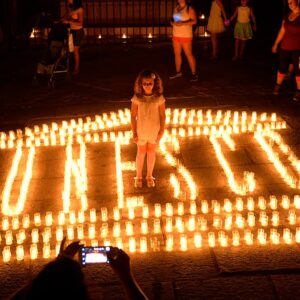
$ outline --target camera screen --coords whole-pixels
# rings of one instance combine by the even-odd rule
[[[93,263],[104,263],[108,262],[107,255],[107,251],[111,250],[110,249],[110,247],[107,247],[100,246],[96,247],[83,247],[81,251],[81,261],[82,265]]]

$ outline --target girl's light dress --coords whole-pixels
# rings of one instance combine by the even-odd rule
[[[238,11],[237,20],[234,30],[234,37],[237,39],[243,40],[247,40],[252,39],[253,35],[253,33],[250,21],[251,10],[248,6],[242,7],[244,6],[237,7]]]
[[[160,123],[159,106],[165,102],[163,95],[157,96],[151,95],[153,96],[147,96],[137,97],[135,94],[131,100],[131,101],[138,106],[137,119],[137,130],[138,140],[137,145],[143,145],[147,143],[156,144],[158,133],[160,129]]]
[[[211,5],[211,8],[209,17],[208,21],[207,30],[211,33],[221,33],[225,31],[225,29],[224,22],[222,18],[222,12],[220,7],[217,3],[216,1],[213,1]]]

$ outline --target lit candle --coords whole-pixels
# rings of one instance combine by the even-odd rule
[[[222,227],[222,221],[220,217],[221,216],[214,216],[213,219],[213,227],[217,228],[218,229]]]
[[[37,244],[31,244],[30,247],[30,256],[31,260],[33,260],[37,259],[38,255],[38,249]]]
[[[191,231],[195,231],[196,225],[195,216],[190,216],[188,222],[188,230]]]
[[[120,224],[119,222],[115,222],[113,228],[113,236],[115,237],[119,237],[121,233]]]
[[[59,211],[58,216],[58,225],[64,225],[65,223],[65,215],[63,211]]]
[[[185,236],[184,234],[180,236],[180,250],[183,251],[187,251],[187,239],[186,234]]]
[[[202,237],[201,233],[195,233],[194,236],[194,244],[196,248],[201,248],[202,246]]]
[[[90,212],[90,222],[95,223],[97,219],[96,209],[92,208],[94,209],[90,209],[89,214]]]
[[[140,240],[140,252],[145,253],[146,253],[148,249],[147,246],[147,237],[141,237]]]
[[[11,253],[10,246],[5,246],[3,249],[2,254],[3,258],[3,262],[5,262],[5,263],[10,261],[11,257]]]
[[[195,215],[197,214],[197,208],[196,201],[192,200],[191,202],[190,200],[190,214]]]
[[[51,211],[47,211],[45,217],[45,225],[48,226],[52,226],[53,222],[52,212]]]
[[[295,195],[294,198],[294,205],[296,209],[300,209],[300,195]]]
[[[290,200],[288,196],[287,195],[283,195],[282,198],[282,200],[281,204],[284,209],[289,209],[290,205]]]
[[[76,223],[76,216],[75,211],[69,211],[69,223],[72,225]]]
[[[85,219],[85,212],[81,210],[79,211],[78,212],[78,222],[80,223],[84,223]]]
[[[224,228],[227,230],[230,230],[232,227],[232,215],[227,215],[225,218],[224,224]]]
[[[39,239],[39,233],[38,229],[34,228],[31,233],[32,243],[38,243]]]
[[[249,245],[253,245],[253,235],[251,231],[249,230],[245,230],[244,235],[244,239],[246,244]]]
[[[67,236],[68,240],[73,240],[74,238],[74,229],[72,225],[68,225],[67,228]]]
[[[7,230],[5,234],[6,245],[12,245],[13,241],[13,235],[11,230]]]
[[[96,234],[96,231],[95,224],[89,224],[88,231],[88,235],[91,240],[95,238]],[[101,237],[105,238],[107,235],[107,223],[103,223],[101,228],[100,230],[101,234],[100,232]]]
[[[288,216],[288,218],[290,225],[296,225],[297,219],[297,218],[296,214],[294,210],[290,210]]]
[[[237,230],[233,230],[235,231],[232,231],[232,245],[235,246],[239,246],[240,244],[240,235],[238,231]]]
[[[107,209],[106,207],[102,207],[101,210],[101,217],[103,222],[107,222],[108,218],[108,214]]]
[[[79,240],[83,240],[84,238],[84,228],[82,224],[79,224],[77,227],[77,237]]]
[[[208,232],[208,243],[209,247],[215,247],[216,242],[215,239],[215,233],[213,232]]]
[[[283,239],[286,244],[291,244],[292,242],[292,240],[293,236],[289,228],[284,228],[283,231]]]
[[[148,234],[148,224],[147,220],[141,220],[141,233],[144,234]]]
[[[120,211],[118,207],[114,207],[113,209],[113,213],[114,219],[115,221],[119,221],[120,219]]]
[[[161,205],[159,203],[155,203],[154,208],[154,214],[156,218],[160,218],[161,216]]]
[[[118,249],[123,249],[124,245],[123,247],[123,242],[121,237],[117,237],[119,238],[116,238],[116,247],[120,248]]]
[[[136,251],[136,241],[134,237],[130,237],[129,240],[129,246],[128,244],[129,248],[129,252],[130,252],[132,253]]]
[[[268,226],[268,217],[265,211],[261,212],[260,211],[260,216],[259,220],[262,226]]]
[[[228,238],[224,231],[219,231],[218,234],[218,240],[222,248],[223,247],[227,247],[228,245]]]
[[[161,232],[161,230],[160,219],[154,219],[154,233],[157,234]]]
[[[43,258],[47,259],[50,258],[51,255],[50,244],[44,244],[43,249]]]
[[[173,236],[172,234],[168,234],[166,237],[166,251],[173,251],[174,242],[173,240]]]
[[[214,214],[220,214],[221,210],[221,206],[219,202],[216,200],[212,200],[212,207]]]
[[[254,227],[255,225],[255,216],[253,212],[249,212],[248,214],[247,221],[249,227]]]
[[[19,262],[20,261],[24,259],[24,249],[23,245],[18,245],[16,248],[16,258]]]
[[[37,227],[41,226],[41,218],[40,213],[34,213],[34,223],[36,227],[37,225]]]
[[[228,199],[224,199],[224,208],[225,212],[229,213],[232,212],[232,204],[230,200]]]
[[[267,241],[267,236],[265,232],[264,233],[264,229],[258,229],[258,232],[257,237],[258,241],[261,245],[265,245]]]
[[[2,230],[4,231],[8,230],[10,225],[9,220],[7,216],[3,216],[2,221]]]
[[[278,226],[279,224],[280,219],[279,212],[277,211],[273,211],[271,220],[272,222],[272,226]]]
[[[276,210],[277,208],[277,201],[278,203],[276,196],[272,195],[270,197],[270,201],[269,205],[270,203],[270,207],[272,210]]]
[[[199,219],[198,217],[198,221],[200,228],[201,231],[206,231],[207,229],[207,221],[204,217],[200,217]]]
[[[166,214],[168,217],[172,217],[173,215],[173,207],[172,203],[166,203]]]
[[[45,229],[42,234],[43,239],[43,243],[48,243],[50,242],[51,234],[51,229],[49,228],[45,228]]]
[[[133,225],[131,221],[127,221],[125,224],[125,227],[126,235],[129,236],[133,235]]]
[[[30,219],[28,214],[24,214],[22,220],[22,225],[24,229],[29,228],[30,224]]]
[[[146,219],[149,217],[149,209],[148,205],[144,205],[142,208],[142,217]]]
[[[297,227],[296,230],[295,237],[296,243],[300,243],[300,227]]]
[[[276,245],[280,244],[280,235],[277,231],[276,229],[271,229],[270,232],[270,239],[271,243]]]
[[[209,210],[208,204],[207,200],[202,200],[201,203],[201,212],[205,214],[207,214]]]
[[[237,211],[241,212],[242,210],[243,212],[243,202],[242,198],[238,197],[237,199],[236,197],[236,206],[235,204]]]
[[[266,199],[265,201],[264,197],[260,196],[258,198],[258,205],[259,209],[264,210],[266,209]]]
[[[181,217],[177,217],[176,220],[176,227],[178,232],[184,232],[184,223]]]
[[[134,207],[129,207],[128,210],[128,218],[131,220],[135,218],[135,212]]]
[[[254,199],[252,197],[248,197],[247,200],[247,209],[250,211],[254,211],[255,203],[254,204]]]
[[[57,242],[61,242],[63,239],[63,228],[60,226],[59,225],[56,229],[56,240]]]

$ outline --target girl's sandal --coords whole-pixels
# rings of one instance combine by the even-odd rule
[[[155,187],[155,180],[154,182],[155,178],[153,177],[146,177],[147,186],[148,188],[152,188]]]
[[[140,177],[134,177],[134,187],[137,188],[142,188],[142,182],[143,184],[142,179],[141,177]]]

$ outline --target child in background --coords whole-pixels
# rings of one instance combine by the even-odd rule
[[[230,22],[235,18],[237,17],[237,21],[235,25],[234,31],[235,45],[235,53],[233,59],[234,61],[239,59],[243,59],[245,46],[247,40],[252,39],[253,35],[253,33],[250,21],[250,17],[251,17],[253,24],[253,30],[256,31],[256,22],[254,14],[252,8],[248,6],[248,0],[241,0],[241,4],[240,6],[236,8],[235,12],[231,18],[229,20]]]
[[[134,179],[134,188],[141,188],[143,183],[142,174],[145,157],[147,153],[147,170],[146,181],[148,187],[154,187],[155,183],[153,175],[153,171],[156,157],[156,147],[163,135],[165,126],[165,99],[163,95],[163,89],[162,82],[159,76],[156,72],[145,70],[139,74],[135,82],[134,91],[134,95],[131,101],[131,125],[134,141],[137,145],[136,166],[136,176]]]
[[[228,22],[225,10],[221,0],[213,0],[211,6],[210,14],[208,20],[207,30],[209,31],[211,35],[212,51],[211,59],[217,59],[219,50],[218,47],[218,34],[219,34],[225,31],[224,21],[227,26],[227,22]],[[223,15],[223,20],[222,18]]]

